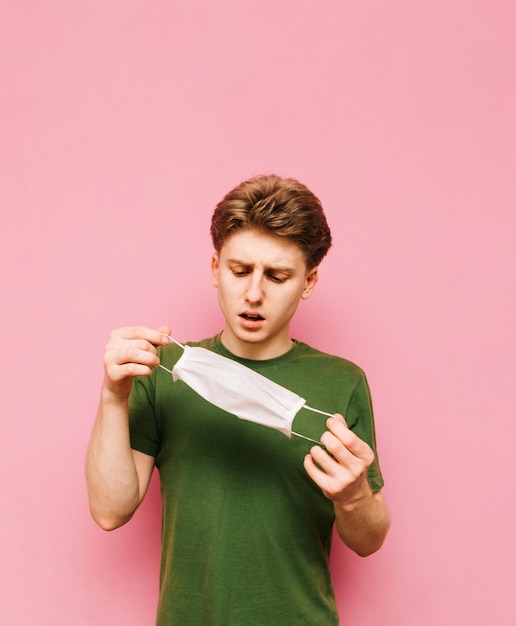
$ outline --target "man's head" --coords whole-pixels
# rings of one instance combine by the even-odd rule
[[[266,175],[253,178],[243,182],[225,196],[217,206],[212,217],[211,234],[215,249],[218,253],[229,236],[239,231],[249,229],[286,238],[303,250],[308,270],[317,267],[331,246],[331,234],[320,201],[306,186],[291,178],[283,179],[275,175]]]

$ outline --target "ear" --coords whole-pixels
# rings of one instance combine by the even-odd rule
[[[318,280],[318,266],[308,271],[306,278],[306,281],[304,289],[301,295],[301,299],[307,300],[310,297],[316,284]]]
[[[218,288],[218,273],[220,265],[220,261],[219,256],[217,252],[214,252],[211,258],[211,264],[212,282],[214,287]]]

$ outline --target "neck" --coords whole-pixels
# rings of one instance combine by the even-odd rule
[[[275,358],[281,356],[289,351],[293,345],[293,341],[288,337],[284,340],[264,343],[260,342],[243,341],[233,336],[225,330],[223,330],[220,337],[222,345],[233,354],[241,358],[252,360],[266,360]]]

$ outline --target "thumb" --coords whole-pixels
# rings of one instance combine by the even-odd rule
[[[335,412],[334,417],[336,419],[343,424],[347,429],[347,425],[346,422],[344,418],[341,414]]]
[[[162,334],[170,336],[172,331],[170,327],[166,325],[163,325],[158,327],[158,332],[162,333]]]

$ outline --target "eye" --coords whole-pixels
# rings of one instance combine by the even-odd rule
[[[238,277],[242,277],[247,275],[249,274],[249,270],[244,269],[240,269],[236,268],[237,269],[232,269],[232,273],[236,276]]]
[[[271,273],[267,275],[270,280],[275,283],[284,283],[287,279],[288,278],[284,275],[280,275],[272,273]]]

